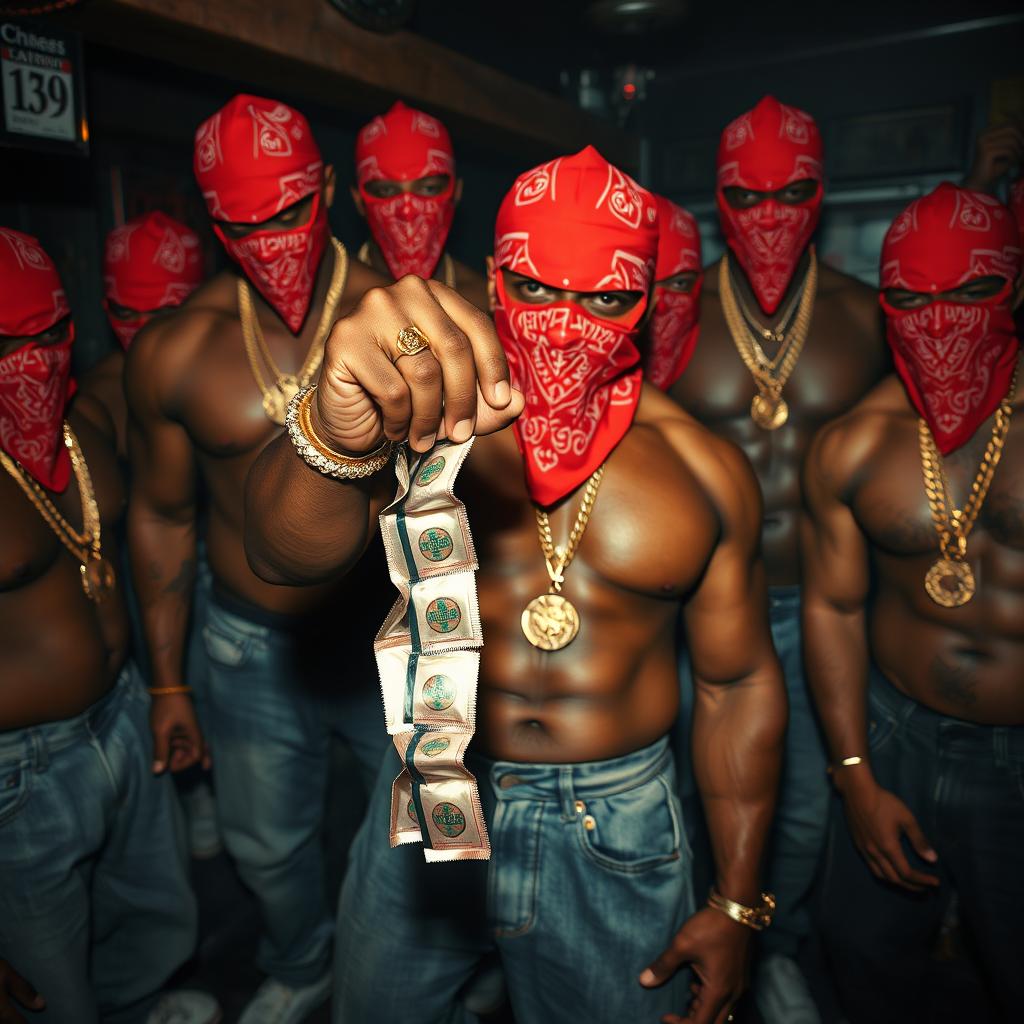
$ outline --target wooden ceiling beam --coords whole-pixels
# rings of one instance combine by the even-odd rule
[[[526,162],[595,145],[609,160],[634,171],[639,161],[639,139],[556,97],[412,33],[379,34],[360,29],[322,0],[94,0],[50,16],[92,41],[200,71],[236,78],[259,89],[286,89],[288,93],[370,117],[392,99],[400,96],[443,118],[452,130]]]

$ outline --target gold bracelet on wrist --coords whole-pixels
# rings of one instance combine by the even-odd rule
[[[395,443],[386,439],[378,448],[362,456],[351,456],[335,451],[316,435],[311,423],[310,407],[317,385],[314,383],[300,389],[290,401],[286,418],[286,426],[290,437],[297,451],[306,463],[324,475],[343,480],[369,477],[384,468],[390,461]]]
[[[188,685],[174,685],[176,686],[154,687],[147,688],[149,694],[156,696],[178,694],[187,694],[192,692],[192,687]]]
[[[718,910],[737,922],[756,931],[762,931],[771,924],[776,906],[776,899],[773,894],[765,892],[760,894],[760,903],[758,907],[751,908],[723,896],[712,886],[708,899],[708,906]]]
[[[833,775],[837,768],[850,767],[863,763],[865,759],[859,755],[842,758],[838,763],[829,763],[826,768],[827,775]]]

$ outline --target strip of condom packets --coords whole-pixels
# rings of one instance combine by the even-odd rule
[[[422,841],[426,861],[489,860],[490,847],[476,780],[463,761],[475,729],[480,652],[483,642],[476,583],[477,560],[465,507],[453,494],[454,481],[472,446],[473,438],[463,444],[440,443],[418,457],[403,445],[396,456],[397,498],[379,516],[391,580],[400,593],[376,637],[375,646],[387,727],[404,766],[393,784],[390,832],[391,846]]]

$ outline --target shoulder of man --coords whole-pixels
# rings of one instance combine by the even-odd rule
[[[886,447],[892,442],[894,434],[909,423],[916,423],[916,415],[896,374],[889,374],[846,412],[823,425],[812,440],[803,467],[805,482],[823,486],[839,495],[847,494]]]
[[[736,444],[717,435],[651,385],[644,385],[642,422],[659,432],[676,456],[694,478],[722,521],[759,531],[761,522],[761,491],[752,467],[747,457]]]

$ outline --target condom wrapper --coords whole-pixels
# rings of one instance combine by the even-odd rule
[[[396,460],[397,499],[380,514],[380,525],[391,579],[400,594],[377,634],[375,647],[387,728],[404,766],[393,784],[390,832],[391,846],[422,841],[427,862],[490,859],[490,847],[476,780],[463,761],[475,731],[478,677],[483,639],[476,585],[477,560],[465,507],[453,493],[454,481],[472,445],[472,439],[462,444],[441,442],[420,456],[402,447]]]

